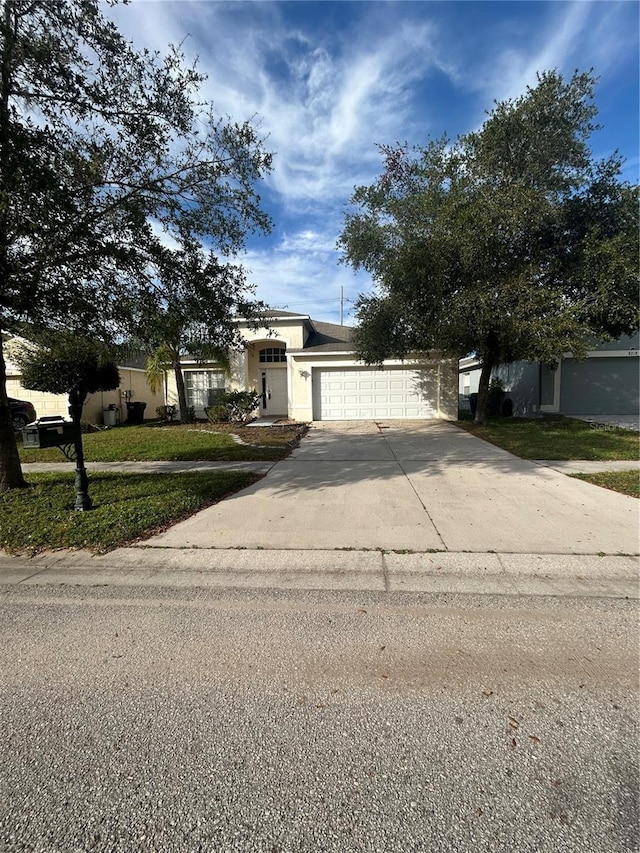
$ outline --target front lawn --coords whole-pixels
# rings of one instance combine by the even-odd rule
[[[630,470],[628,471],[604,472],[592,473],[588,474],[580,473],[569,475],[575,478],[615,491],[635,497],[640,499],[640,473],[636,470]]]
[[[611,460],[637,460],[639,452],[639,437],[637,432],[621,428],[612,428],[560,416],[547,416],[537,419],[511,418],[489,418],[485,424],[477,425],[470,420],[462,419],[457,422],[460,427],[485,440],[525,459],[606,461]]]
[[[137,474],[92,473],[89,478],[89,491],[95,508],[87,513],[73,510],[75,497],[73,473],[53,474],[27,474],[29,487],[0,494],[0,548],[10,553],[35,553],[45,550],[85,548],[94,551],[107,551],[146,537],[256,482],[260,477],[252,473],[226,471],[211,473]]]
[[[268,428],[232,427],[228,425],[198,424],[147,424],[138,426],[121,426],[83,435],[83,444],[86,462],[146,461],[275,461],[287,456],[297,441],[300,431],[300,426]],[[20,437],[18,443],[21,462],[62,462],[64,458],[58,448],[38,449],[23,449]],[[231,435],[236,435],[244,443],[238,443]]]

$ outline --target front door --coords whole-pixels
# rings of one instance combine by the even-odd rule
[[[265,416],[286,416],[288,412],[287,377],[287,373],[286,369],[266,369],[261,372],[261,392],[262,396],[261,405],[261,414]]]

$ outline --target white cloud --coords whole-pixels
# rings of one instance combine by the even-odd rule
[[[535,86],[537,73],[550,70],[557,70],[566,75],[572,74],[575,69],[586,70],[593,66],[598,75],[605,75],[623,59],[637,53],[637,20],[635,25],[629,19],[629,12],[634,4],[623,2],[590,2],[586,0],[575,0],[571,2],[540,4],[540,15],[533,28],[527,18],[507,24],[502,20],[489,35],[493,43],[483,42],[479,53],[473,59],[465,52],[465,65],[458,63],[451,72],[461,85],[480,94],[483,109],[488,108],[493,100],[503,100],[515,98],[524,93],[528,86]]]
[[[119,24],[139,42],[161,49],[169,42],[181,41],[190,33],[182,48],[192,57],[200,49],[200,66],[210,76],[204,88],[205,97],[214,101],[217,110],[238,120],[259,116],[261,131],[268,137],[267,147],[275,152],[274,171],[268,182],[287,206],[347,199],[354,184],[372,179],[379,162],[374,143],[394,141],[412,116],[410,84],[438,65],[433,27],[425,23],[380,27],[378,15],[359,32],[337,33],[329,50],[319,37],[317,42],[283,22],[278,4],[162,3],[135,3],[118,14]],[[385,10],[385,18],[394,12]]]
[[[356,184],[369,183],[380,170],[380,158],[374,143],[419,142],[448,130],[454,135],[479,125],[492,100],[516,97],[535,82],[536,71],[558,68],[565,73],[594,64],[600,74],[615,70],[616,57],[629,55],[630,44],[637,51],[637,31],[630,23],[632,4],[577,2],[525,4],[529,12],[519,15],[520,4],[491,4],[491,18],[477,28],[463,26],[467,3],[349,3],[344,29],[323,30],[323,19],[305,29],[303,13],[292,16],[303,23],[292,23],[291,9],[305,9],[306,4],[197,2],[138,2],[109,12],[135,43],[161,50],[186,38],[182,48],[191,60],[200,53],[200,66],[209,76],[202,94],[214,103],[217,111],[238,121],[254,118],[276,156],[266,195],[277,200],[281,238],[264,249],[252,249],[242,259],[258,289],[258,296],[270,304],[337,321],[341,286],[348,301],[371,287],[368,277],[339,264],[335,246],[342,209]],[[447,104],[430,103],[439,88],[430,82],[446,80],[451,96],[464,96],[452,127]],[[432,126],[432,114],[438,109],[439,125]],[[312,16],[324,4],[309,4]],[[483,4],[467,4],[477,11]]]
[[[316,319],[339,323],[341,294],[344,298],[343,309],[343,319],[347,324],[353,320],[353,304],[359,293],[370,287],[366,275],[355,275],[351,268],[338,264],[338,255],[335,249],[335,239],[328,234],[313,232],[298,232],[285,235],[277,245],[267,250],[250,250],[242,260],[249,281],[255,285],[257,296],[271,306],[311,315]]]
[[[180,248],[180,244],[166,229],[158,220],[150,220],[151,229],[154,236],[165,249],[175,250]]]

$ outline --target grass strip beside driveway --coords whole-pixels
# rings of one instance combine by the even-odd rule
[[[89,490],[95,508],[87,513],[73,510],[75,495],[73,473],[28,475],[29,487],[0,494],[0,547],[9,553],[27,553],[68,548],[104,552],[150,535],[256,482],[261,476],[248,472],[225,471],[212,473],[132,474],[94,473],[89,478]]]
[[[154,461],[276,461],[286,457],[297,442],[301,427],[289,427],[275,429],[234,427],[203,424],[170,425],[150,424],[137,426],[122,426],[83,435],[83,444],[86,462]],[[21,462],[59,462],[65,459],[57,448],[26,450],[18,440]],[[244,443],[238,443],[232,436],[236,436]]]
[[[640,498],[640,476],[638,470],[631,470],[627,471],[605,472],[592,473],[588,474],[584,473],[577,473],[569,476],[618,492],[629,495],[633,497]]]
[[[488,419],[486,423],[478,425],[465,418],[458,421],[458,425],[473,434],[524,459],[599,461],[626,460],[637,460],[640,448],[638,432],[621,428],[603,428],[599,425],[560,416],[554,417],[545,416],[537,419],[511,418],[500,418]]]

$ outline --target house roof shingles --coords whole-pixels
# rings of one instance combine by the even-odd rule
[[[313,321],[313,331],[307,340],[302,352],[349,352],[353,351],[353,347],[352,338],[354,330],[350,327],[317,321]]]
[[[277,309],[266,309],[258,313],[259,317],[279,319],[296,318],[308,318],[308,315],[302,314],[299,312],[293,312]]]

